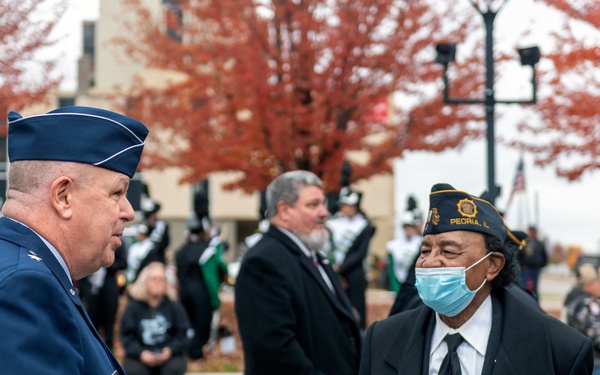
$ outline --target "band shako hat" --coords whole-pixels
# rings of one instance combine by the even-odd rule
[[[343,205],[358,206],[360,203],[362,197],[362,193],[359,192],[351,189],[347,187],[346,187],[341,190],[339,200],[339,205]]]

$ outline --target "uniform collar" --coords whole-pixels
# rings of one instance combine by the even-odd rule
[[[13,221],[22,225],[30,230],[38,236],[44,243],[48,248],[52,254],[56,259],[65,273],[71,284],[73,284],[73,281],[70,272],[66,263],[64,259],[60,254],[57,249],[38,233],[33,229],[21,222],[11,218],[6,217]]]

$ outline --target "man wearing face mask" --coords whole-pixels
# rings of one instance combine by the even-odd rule
[[[527,304],[505,289],[515,282],[518,273],[517,252],[521,242],[506,226],[495,208],[486,201],[454,188],[446,183],[432,186],[429,209],[420,256],[416,264],[416,287],[425,306],[398,314],[369,326],[363,346],[360,375],[415,374],[465,374],[591,374],[593,369],[593,349],[591,341],[558,320]]]

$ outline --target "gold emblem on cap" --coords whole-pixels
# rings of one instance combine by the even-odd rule
[[[440,220],[440,216],[438,212],[437,208],[432,208],[431,213],[431,221],[433,225],[438,225]]]
[[[461,200],[457,203],[458,211],[461,215],[465,217],[472,218],[476,217],[477,213],[477,207],[473,201],[469,199],[466,198]]]

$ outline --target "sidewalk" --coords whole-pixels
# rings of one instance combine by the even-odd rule
[[[567,294],[576,283],[576,280],[573,274],[566,267],[552,265],[545,268],[541,274],[538,284],[540,299],[540,304],[547,313],[555,317],[564,321],[563,312],[563,302]]]

